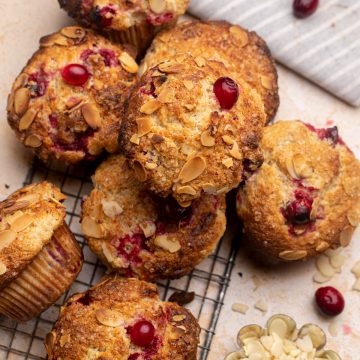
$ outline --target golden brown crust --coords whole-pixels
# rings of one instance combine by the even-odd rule
[[[107,31],[114,30],[119,31],[123,31],[133,26],[138,26],[142,24],[152,23],[156,27],[163,25],[166,20],[165,15],[171,20],[174,20],[185,13],[190,0],[134,0],[130,1],[122,0],[96,0],[92,1],[84,0],[59,0],[60,5],[69,15],[75,19],[81,24],[87,27],[91,27],[98,30]],[[164,20],[160,21],[163,16]]]
[[[119,129],[119,115],[122,108],[122,100],[129,87],[135,83],[135,74],[138,68],[136,63],[123,47],[115,45],[104,38],[84,29],[77,27],[69,27],[61,30],[40,40],[41,47],[33,56],[17,78],[12,88],[8,103],[8,121],[19,139],[27,146],[33,149],[40,158],[45,161],[52,158],[60,159],[70,163],[75,163],[84,159],[92,159],[99,155],[105,149],[110,152],[114,152],[117,147],[117,133]],[[65,82],[61,74],[63,68],[70,64],[78,64],[85,66],[90,76],[84,86],[74,86]]]
[[[141,279],[150,281],[167,278],[178,278],[190,272],[195,266],[212,252],[226,229],[225,205],[225,195],[205,195],[195,201],[182,218],[171,218],[166,209],[170,206],[175,206],[176,202],[170,199],[164,200],[157,197],[147,191],[142,183],[136,179],[134,172],[129,166],[125,158],[120,155],[114,155],[100,165],[93,178],[95,188],[83,204],[82,223],[83,232],[90,247],[102,260],[109,267],[127,275],[134,275]]]
[[[65,216],[65,207],[59,202],[65,200],[65,197],[58,188],[51,184],[46,182],[42,182],[24,187],[11,195],[4,201],[0,203],[0,289],[4,287],[22,271],[36,256],[51,239],[56,229],[63,223]]]
[[[73,360],[104,359],[128,360],[132,354],[134,359],[147,359],[146,354],[151,354],[151,360],[166,360],[170,359],[183,360],[195,360],[200,329],[194,317],[185,309],[174,303],[160,301],[156,286],[151,284],[134,279],[127,280],[116,277],[108,277],[95,287],[83,294],[74,295],[61,309],[59,318],[52,331],[47,338],[46,344],[49,360],[62,359]],[[139,320],[145,320],[151,322],[155,328],[155,337],[152,343],[146,348],[142,348],[132,343],[128,334],[129,329]],[[140,354],[137,358],[135,354]]]
[[[182,23],[171,29],[163,31],[156,36],[142,63],[142,68],[149,68],[168,58],[181,53],[187,52],[195,57],[200,55],[205,57],[223,62],[230,68],[234,68],[239,73],[243,79],[256,89],[262,97],[264,102],[268,123],[275,115],[279,105],[279,101],[276,66],[269,49],[263,39],[258,36],[255,32],[250,32],[240,26],[234,25],[224,21],[191,21]]]
[[[248,239],[247,243],[252,250],[259,253],[266,261],[293,260],[305,259],[316,255],[330,248],[348,245],[352,234],[360,219],[360,163],[337,136],[337,129],[331,129],[329,133],[322,129],[318,130],[299,121],[283,121],[266,128],[261,145],[264,156],[264,164],[246,183],[239,191],[237,201],[238,212],[244,223],[245,234]],[[301,225],[298,220],[294,222],[291,211],[300,204],[305,204],[310,220]]]
[[[199,57],[193,58],[186,55],[162,63],[146,72],[137,85],[133,87],[130,96],[125,105],[119,140],[121,150],[130,160],[140,180],[145,181],[148,188],[163,197],[172,194],[180,204],[185,204],[207,192],[219,194],[227,192],[238,185],[241,180],[244,159],[249,159],[257,164],[261,158],[261,153],[258,147],[266,117],[261,98],[254,90],[235,73],[228,70],[222,63]],[[237,83],[241,93],[234,106],[229,110],[222,110],[213,90],[215,82],[222,77],[229,77]]]

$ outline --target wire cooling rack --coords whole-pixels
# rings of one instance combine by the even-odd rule
[[[60,187],[63,193],[68,197],[65,203],[67,207],[67,222],[83,249],[85,260],[82,270],[77,279],[71,287],[61,298],[57,303],[38,317],[24,324],[20,324],[0,316],[0,360],[46,359],[46,352],[43,344],[45,336],[51,329],[57,318],[59,308],[68,297],[74,293],[84,291],[98,282],[105,273],[105,268],[87,246],[81,234],[79,221],[81,208],[81,201],[84,195],[88,195],[92,189],[91,176],[96,168],[96,164],[92,164],[86,167],[77,166],[73,167],[52,163],[46,166],[34,158],[34,162],[23,185],[45,180],[49,181]],[[192,273],[178,280],[170,281],[163,281],[158,283],[160,293],[163,300],[168,299],[173,293],[178,291],[195,292],[195,298],[187,307],[197,318],[202,329],[198,356],[199,360],[205,360],[209,353],[212,341],[230,279],[236,254],[236,248],[231,242],[235,229],[230,229],[222,239],[213,255],[200,264]]]

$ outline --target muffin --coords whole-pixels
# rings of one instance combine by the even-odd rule
[[[360,220],[360,164],[339,136],[337,128],[319,129],[299,121],[281,121],[265,129],[261,145],[264,156],[264,163],[239,190],[237,198],[237,207],[238,213],[243,222],[247,245],[263,259],[272,262],[282,261],[303,260],[317,255],[331,248],[348,245],[354,230]]]
[[[243,164],[249,162],[255,167],[261,164],[262,156],[258,147],[266,117],[261,97],[236,73],[231,71],[220,62],[209,60],[199,56],[195,58],[185,55],[161,62],[147,71],[132,89],[124,107],[123,120],[119,137],[120,149],[128,158],[138,177],[152,191],[163,197],[171,195],[183,206],[189,206],[192,200],[199,198],[203,193],[218,194],[225,193],[238,186],[242,178]]]
[[[106,39],[80,27],[67,27],[54,34],[45,37],[40,40],[41,47],[33,56],[17,78],[12,88],[12,92],[8,100],[8,122],[20,140],[43,160],[56,159],[70,163],[76,163],[82,160],[92,160],[104,150],[114,152],[117,147],[117,133],[119,129],[119,115],[122,108],[124,95],[134,83],[138,66],[132,57],[123,47],[115,45]]]
[[[77,21],[84,26],[93,28],[106,34],[112,39],[120,43],[133,45],[140,52],[146,49],[150,43],[154,35],[158,30],[169,27],[175,24],[178,17],[185,13],[189,4],[189,0],[115,0],[111,1],[105,0],[59,0],[60,6],[72,17]]]
[[[156,360],[195,360],[200,329],[194,316],[185,309],[174,303],[164,302],[160,300],[156,286],[136,279],[124,279],[117,277],[107,277],[101,283],[84,293],[75,295],[61,308],[59,318],[53,329],[46,339],[46,344],[49,360],[61,359],[74,360],[97,359],[137,360],[149,359]]]
[[[189,53],[195,57],[201,56],[223,62],[229,68],[239,73],[240,77],[257,90],[263,100],[267,116],[266,121],[269,122],[276,114],[279,104],[279,100],[276,68],[269,49],[263,39],[258,36],[255,32],[250,32],[240,26],[234,25],[224,21],[191,21],[179,24],[174,28],[163,31],[156,36],[142,63],[140,73],[146,69],[156,65],[164,59],[175,56],[182,53]]]
[[[119,155],[113,155],[99,166],[93,178],[95,188],[83,203],[82,224],[82,229],[89,246],[109,268],[115,270],[124,275],[137,277],[143,280],[153,281],[159,279],[178,278],[190,272],[201,261],[213,251],[224,232],[226,227],[225,206],[225,195],[205,195],[193,202],[191,207],[183,208],[171,197],[161,198],[147,191],[143,183],[139,181],[123,156]]]
[[[26,186],[12,194],[4,201],[0,203],[0,313],[21,322],[25,322],[38,315],[57,301],[75,279],[81,269],[83,261],[82,252],[75,239],[64,221],[66,215],[64,206],[61,202],[66,198],[54,185],[46,182]]]

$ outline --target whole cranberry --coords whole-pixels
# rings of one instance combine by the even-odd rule
[[[69,64],[62,69],[61,73],[62,77],[66,83],[67,83],[74,86],[81,86],[85,84],[88,80],[90,75],[88,71],[85,66],[78,64]]]
[[[345,301],[342,295],[338,290],[330,286],[320,288],[316,291],[315,296],[316,302],[320,310],[327,315],[331,316],[335,316],[340,314],[343,310],[345,305]]]
[[[306,202],[302,200],[295,200],[287,205],[285,212],[287,220],[294,224],[299,225],[308,224],[310,221],[311,205],[310,205]]]
[[[319,4],[319,0],[294,0],[293,5],[293,9],[294,15],[298,18],[304,18],[308,17],[314,13],[316,11]]]
[[[230,78],[226,77],[220,77],[215,83],[213,89],[216,97],[219,102],[222,109],[229,110],[234,106],[237,101],[239,97],[239,88],[236,82]]]
[[[130,332],[130,338],[133,344],[143,347],[149,346],[152,342],[155,336],[155,328],[152,324],[152,323],[146,320],[141,320],[136,323],[131,327]]]

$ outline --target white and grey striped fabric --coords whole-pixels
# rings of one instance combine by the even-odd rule
[[[296,19],[292,13],[292,0],[191,0],[190,13],[202,19],[226,20],[255,31],[266,40],[276,60],[297,72],[350,104],[360,106],[360,0],[320,0],[320,5],[316,13],[306,19]]]

